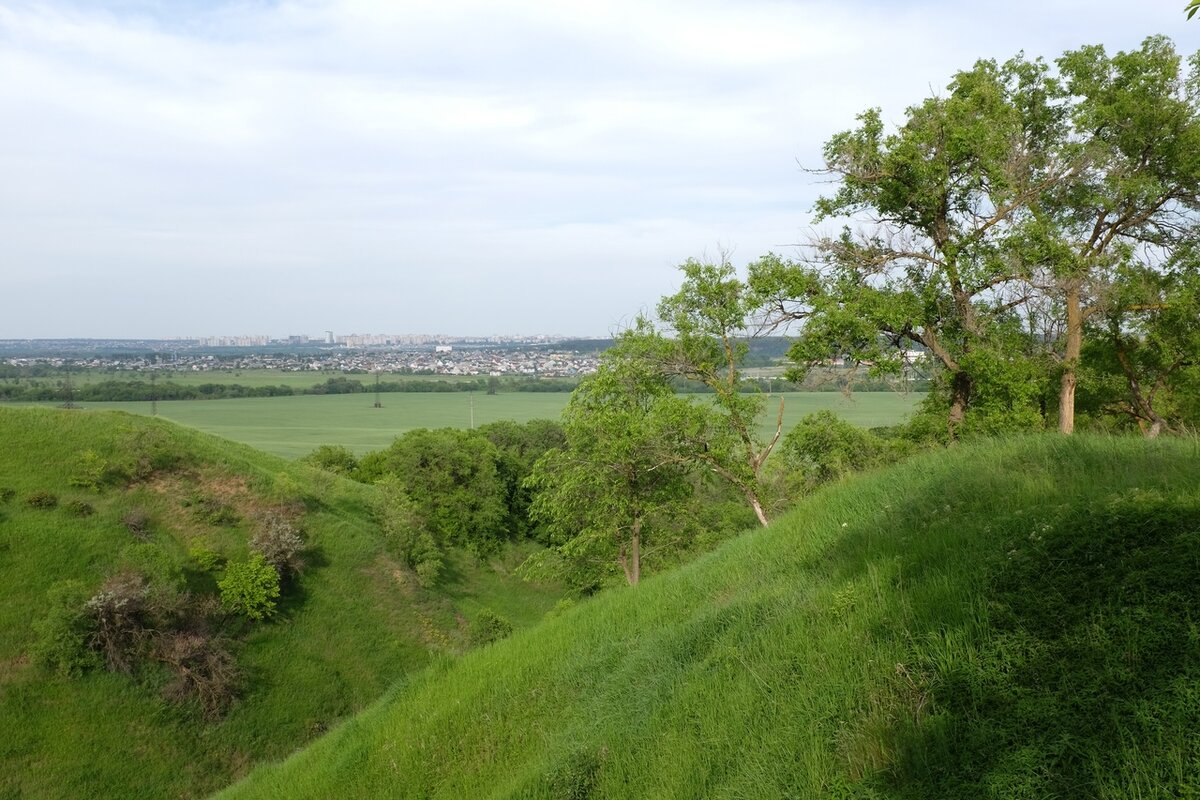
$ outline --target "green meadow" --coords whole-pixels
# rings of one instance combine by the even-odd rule
[[[157,416],[287,458],[301,457],[322,444],[342,444],[358,454],[387,447],[398,434],[417,428],[466,427],[502,420],[558,419],[569,397],[567,393],[502,392],[491,396],[483,393],[393,393],[381,395],[382,408],[373,408],[374,394],[323,395],[192,401],[162,401],[157,404]],[[863,392],[847,397],[835,392],[803,392],[771,396],[761,427],[764,433],[773,429],[779,396],[785,400],[785,431],[806,414],[825,409],[833,410],[849,422],[866,427],[896,424],[912,411],[925,395],[918,393]],[[152,403],[86,403],[85,409],[120,410],[143,415],[151,414]]]
[[[822,489],[764,530],[749,531],[696,561],[628,588],[607,591],[512,637],[415,676],[369,709],[281,764],[260,768],[220,797],[236,800],[279,798],[677,798],[852,798],[884,800],[1007,798],[1179,798],[1200,796],[1200,474],[1198,441],[1038,436],[952,448]]]

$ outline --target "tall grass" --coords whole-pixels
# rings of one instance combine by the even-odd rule
[[[1200,449],[1196,442],[1039,437],[987,443],[934,454],[820,491],[768,530],[746,534],[687,567],[599,597],[451,664],[437,664],[398,687],[389,696],[284,763],[258,769],[222,797],[669,798],[1185,797],[1200,794]]]
[[[372,701],[409,672],[461,651],[469,638],[463,628],[482,608],[501,608],[514,625],[529,625],[553,605],[559,593],[552,587],[533,587],[457,553],[457,581],[445,591],[421,591],[387,553],[368,511],[374,489],[163,421],[122,414],[0,407],[0,487],[13,493],[0,509],[0,797],[180,797],[204,795],[232,781],[259,760],[280,758]],[[70,578],[93,590],[121,564],[122,552],[136,540],[120,521],[133,508],[148,514],[150,543],[183,566],[191,589],[213,591],[216,579],[188,561],[188,549],[199,542],[228,558],[244,557],[253,528],[252,509],[298,500],[307,507],[301,522],[309,537],[309,566],[283,600],[278,617],[267,624],[232,626],[245,683],[241,697],[223,719],[207,721],[193,708],[172,706],[159,693],[168,676],[150,664],[132,678],[96,671],[74,680],[48,673],[28,658],[35,637],[30,622],[42,616],[48,588]],[[71,485],[88,451],[109,462],[124,459],[147,438],[183,458],[187,469],[153,475],[148,480],[104,486],[100,492]],[[236,489],[242,507],[235,525],[214,525],[197,518],[181,502],[192,490]],[[54,491],[62,500],[55,509],[29,508],[23,500],[35,491]],[[73,499],[93,505],[93,515],[77,518],[66,506]]]

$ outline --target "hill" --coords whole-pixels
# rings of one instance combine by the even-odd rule
[[[493,567],[455,553],[448,577],[438,591],[425,591],[389,554],[370,515],[375,489],[160,420],[119,413],[0,408],[0,693],[0,797],[180,797],[204,795],[227,784],[259,760],[280,758],[376,698],[411,671],[467,649],[470,624],[483,609],[494,609],[519,627],[538,619],[558,599],[556,590],[525,585],[505,572],[523,554],[511,551]],[[80,663],[39,664],[58,599],[75,592],[95,606],[104,592],[134,585],[124,578],[132,573],[166,576],[166,600],[139,593],[137,602],[167,606],[155,615],[139,607],[138,627],[113,651],[118,669],[105,669],[95,653],[83,652]],[[221,565],[246,559],[249,539],[272,521],[307,537],[303,571],[285,584],[275,616],[259,623],[216,608]],[[232,699],[199,695],[187,683],[213,662],[234,674]],[[200,646],[211,639],[229,650],[212,661]],[[118,628],[128,611],[105,621]],[[179,628],[164,631],[162,618]]]
[[[450,665],[438,665],[396,687],[385,699],[281,764],[259,768],[221,797],[669,798],[911,798],[1180,797],[1200,794],[1200,449],[1196,442],[1044,437],[983,444],[930,455],[820,491],[770,529],[745,535],[696,562],[631,589],[609,592]]]

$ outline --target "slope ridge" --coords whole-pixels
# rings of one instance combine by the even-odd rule
[[[1041,437],[978,444],[928,456],[821,491],[767,530],[745,535],[692,564],[628,590],[610,592],[456,663],[423,672],[376,705],[281,764],[261,768],[220,796],[229,798],[337,796],[547,798],[1178,796],[1200,788],[1200,596],[1200,447],[1197,442]]]

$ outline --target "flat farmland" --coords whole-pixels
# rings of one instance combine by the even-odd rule
[[[415,428],[465,427],[501,420],[526,421],[540,418],[557,419],[570,396],[566,393],[501,392],[495,395],[458,392],[450,393],[389,393],[381,395],[382,408],[373,408],[374,394],[321,395],[239,399],[158,402],[158,416],[291,459],[303,456],[321,444],[340,444],[359,454],[385,447],[399,434]],[[895,424],[903,419],[925,395],[917,393],[863,392],[847,398],[833,391],[775,394],[785,399],[785,430],[809,412],[831,409],[849,422],[866,427]],[[84,409],[109,409],[147,415],[152,411],[150,402],[84,403]],[[762,424],[764,432],[773,427],[778,401],[770,398]]]

